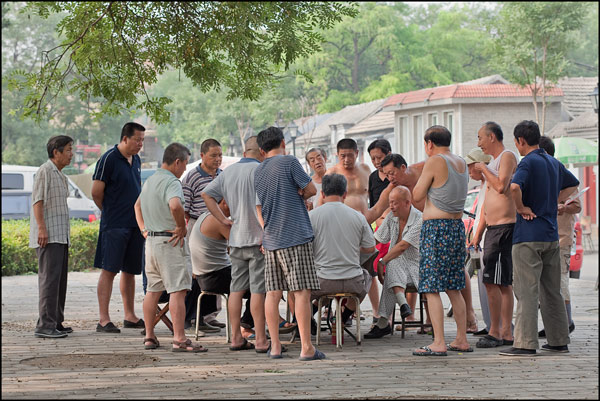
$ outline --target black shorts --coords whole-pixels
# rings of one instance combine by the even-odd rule
[[[484,266],[482,281],[485,283],[506,286],[512,285],[512,278],[513,272],[511,255],[514,223],[510,223],[486,227],[487,231],[485,235],[483,260]]]
[[[226,267],[217,271],[205,274],[196,275],[196,279],[202,291],[212,292],[219,294],[230,294],[231,274],[231,266]]]

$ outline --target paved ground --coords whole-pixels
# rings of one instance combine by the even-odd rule
[[[323,333],[321,350],[328,355],[327,361],[298,362],[299,343],[289,344],[290,335],[281,335],[283,342],[288,345],[290,358],[272,360],[253,351],[233,352],[228,350],[223,333],[202,338],[201,343],[210,349],[204,354],[170,353],[170,334],[164,325],[159,324],[157,331],[161,346],[158,350],[144,351],[139,329],[123,329],[119,335],[95,334],[97,311],[96,290],[98,272],[70,273],[65,323],[76,330],[65,339],[38,339],[32,335],[37,316],[37,276],[2,277],[2,398],[58,399],[127,398],[328,398],[415,398],[432,399],[475,398],[598,399],[598,292],[594,289],[597,273],[588,279],[571,280],[576,330],[571,334],[570,354],[554,354],[543,352],[532,358],[515,358],[499,356],[498,349],[489,350],[477,349],[472,353],[450,353],[448,357],[412,357],[412,349],[429,343],[430,337],[410,329],[402,340],[399,333],[376,340],[364,340],[359,348],[346,336],[343,350],[335,350],[328,334]],[[111,316],[119,327],[123,317],[117,283],[111,304]],[[446,318],[447,340],[455,333],[453,319]],[[141,283],[137,283],[136,310],[141,315]],[[371,305],[365,299],[363,311],[368,323],[371,318]],[[474,280],[475,312],[481,317]],[[597,272],[597,254],[586,255],[586,259],[593,258]],[[469,335],[470,344],[474,346],[477,340]]]

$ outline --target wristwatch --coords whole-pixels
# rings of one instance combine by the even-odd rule
[[[386,265],[386,264],[383,259],[383,257],[382,257],[378,259],[378,263],[382,263],[385,267]]]
[[[141,233],[142,235],[148,232],[148,231],[145,227],[142,231],[141,229]]]

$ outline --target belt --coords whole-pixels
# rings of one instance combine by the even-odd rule
[[[148,236],[155,237],[157,236],[172,237],[173,234],[170,232],[150,232],[149,230],[148,235]]]
[[[193,219],[198,220],[199,216],[188,215],[190,216],[190,219]]]

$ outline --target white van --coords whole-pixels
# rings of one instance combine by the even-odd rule
[[[28,218],[31,211],[31,197],[34,177],[39,167],[29,166],[7,165],[2,165],[2,219],[11,219]],[[93,201],[87,197],[67,175],[69,187],[69,196],[67,200],[70,218],[80,219],[87,221],[93,221],[100,218],[100,211]]]

